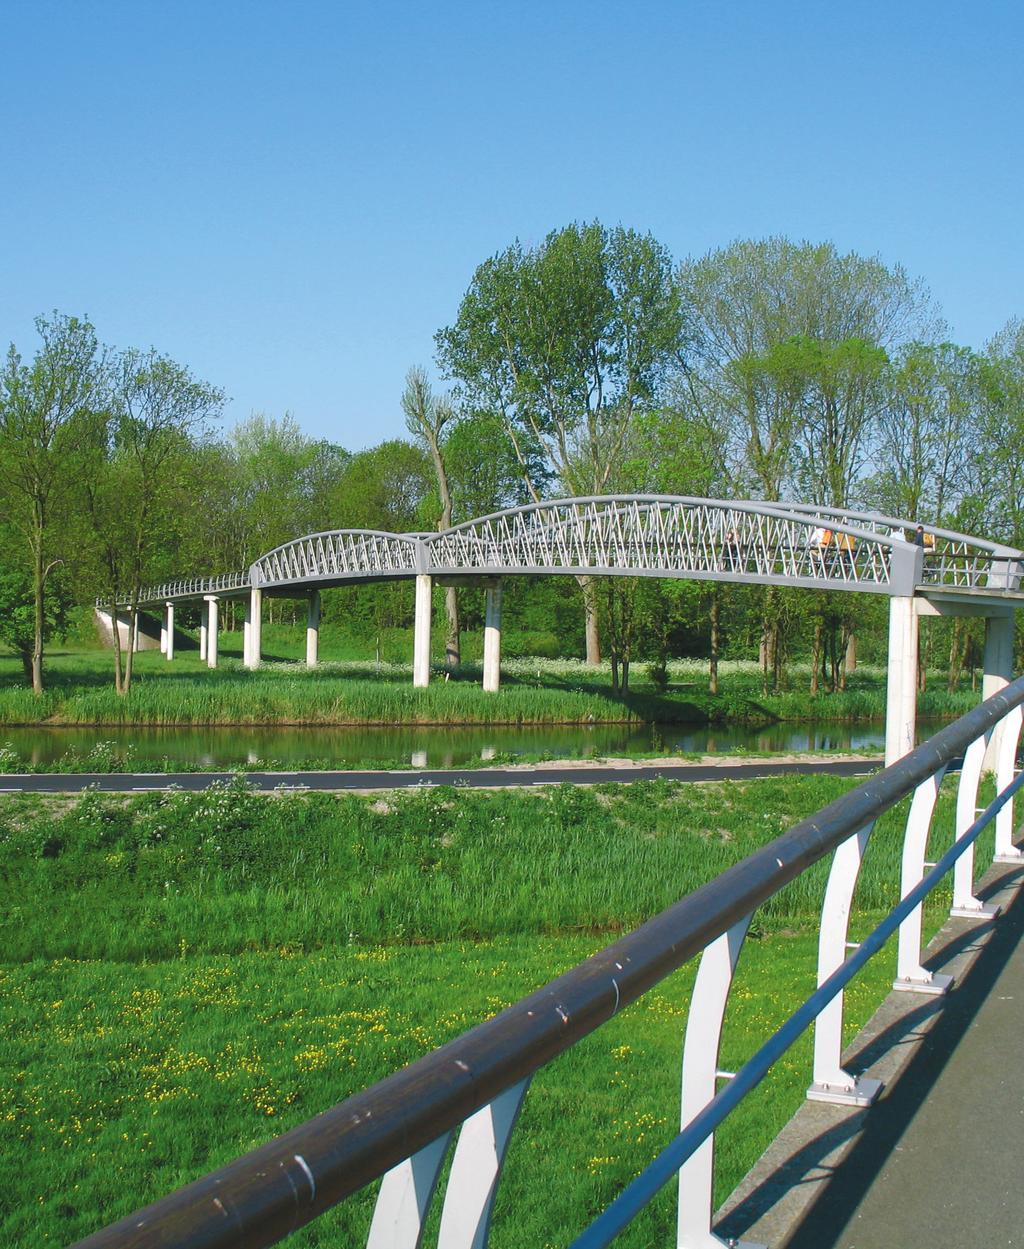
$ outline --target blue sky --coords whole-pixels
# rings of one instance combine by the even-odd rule
[[[517,238],[530,242],[575,219],[648,229],[679,258],[744,238],[779,233],[877,255],[927,280],[957,340],[979,347],[1012,316],[1024,315],[1022,100],[1024,9],[1017,3],[717,3],[661,2],[285,3],[5,0],[0,24],[3,178],[0,193],[0,340],[33,349],[32,317],[52,309],[91,316],[103,340],[119,346],[155,346],[228,391],[228,423],[260,410],[277,417],[290,410],[305,430],[355,449],[403,432],[399,400],[407,367],[432,362],[434,330],[451,321],[476,264]]]

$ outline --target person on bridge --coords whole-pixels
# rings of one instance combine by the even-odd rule
[[[742,554],[739,535],[735,527],[731,527],[725,532],[724,541],[725,567],[730,571],[740,571],[742,564]]]
[[[826,559],[830,555],[833,538],[833,531],[820,525],[810,534],[809,545],[813,553],[817,555],[818,570],[823,575],[827,570]]]
[[[854,569],[854,552],[856,548],[856,539],[852,534],[839,532],[834,535],[834,545],[836,553],[835,562],[842,571],[852,575]]]

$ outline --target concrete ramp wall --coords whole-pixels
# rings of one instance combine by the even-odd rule
[[[136,650],[146,650],[159,649],[161,624],[157,618],[140,612],[138,616],[136,635]],[[97,627],[104,644],[112,649],[114,645],[112,613],[104,609],[95,608],[95,616]],[[128,644],[130,621],[128,613],[118,612],[117,623],[122,648],[126,648]],[[175,646],[188,642],[186,638],[175,629]]]

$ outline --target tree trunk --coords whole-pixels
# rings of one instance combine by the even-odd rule
[[[834,622],[830,627],[827,640],[827,648],[829,660],[830,678],[830,691],[835,693],[839,687],[839,670],[840,666],[838,657],[839,651],[836,628]]]
[[[948,683],[948,692],[955,692],[959,685],[962,673],[962,649],[961,645],[962,627],[962,622],[961,618],[955,618],[953,624],[950,648]]]
[[[33,693],[38,697],[43,694],[43,678],[42,674],[44,619],[44,586],[45,580],[42,543],[43,539],[41,522],[37,522],[37,531],[34,535],[33,548],[34,641],[31,665],[31,672]]]
[[[710,649],[709,672],[709,694],[718,695],[718,679],[720,636],[720,596],[716,587],[712,592],[710,611]]]
[[[762,620],[762,631],[759,648],[759,661],[762,672],[762,686],[764,695],[769,694],[769,673],[772,667],[773,659],[771,651],[771,628],[766,614]]]
[[[841,691],[845,691],[847,670],[846,665],[846,657],[848,649],[850,633],[849,634],[848,626],[844,623],[841,630],[839,642],[839,647],[842,654],[841,660],[837,657],[837,688]]]
[[[857,665],[857,639],[856,632],[851,627],[847,636],[844,666],[846,675],[855,673]]]
[[[616,696],[619,692],[619,663],[618,656],[615,650],[613,649],[610,656],[611,684],[611,693]]]
[[[125,696],[129,692],[133,673],[134,657],[138,627],[138,608],[134,592],[129,607],[129,627],[127,651],[124,664],[124,673],[121,694]]]
[[[622,658],[622,669],[620,693],[624,695],[628,692],[630,665],[630,659],[628,654]]]
[[[927,628],[923,632],[922,643],[918,648],[918,692],[922,692],[928,683],[928,670],[932,665],[932,643],[935,636],[933,629]]]
[[[458,667],[461,662],[460,627],[458,592],[456,586],[447,586],[445,590],[445,605],[447,620],[446,653],[446,665],[450,670]]]
[[[598,665],[601,661],[598,620],[598,609],[596,585],[592,576],[586,575],[577,578],[582,590],[585,615],[586,661],[588,665]]]
[[[812,648],[812,655],[810,685],[810,694],[817,695],[819,688],[819,666],[821,662],[822,640],[822,623],[820,619],[815,621]]]

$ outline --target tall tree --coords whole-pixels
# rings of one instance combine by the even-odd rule
[[[683,369],[695,403],[719,414],[731,431],[730,447],[735,477],[764,499],[773,500],[807,492],[818,502],[846,505],[855,489],[865,450],[873,441],[878,410],[878,376],[888,352],[904,340],[929,337],[936,325],[928,291],[899,268],[852,253],[843,255],[831,244],[794,243],[784,238],[741,241],[680,266],[679,280],[693,317],[693,347]],[[766,685],[781,678],[785,621],[799,619],[799,613],[786,608],[782,592],[769,588],[764,597],[762,656]]]
[[[885,400],[880,418],[874,459],[877,469],[865,489],[869,500],[892,514],[940,523],[957,507],[970,484],[970,467],[977,443],[981,401],[981,361],[970,349],[946,342],[938,344],[912,342],[899,348],[885,374]]]
[[[233,463],[232,476],[237,496],[233,504],[244,521],[244,558],[246,562],[291,539],[332,525],[330,500],[338,476],[348,459],[348,454],[326,442],[308,437],[289,413],[279,420],[256,412],[231,430],[225,452]]]
[[[97,412],[102,403],[103,370],[95,332],[88,320],[53,313],[52,318],[38,317],[35,325],[42,343],[31,363],[26,364],[12,343],[0,374],[0,489],[9,520],[24,542],[30,574],[33,608],[32,687],[37,696],[43,693],[43,659],[47,614],[45,599],[47,580],[61,560],[53,544],[55,515],[86,471],[85,464],[97,443]]]
[[[981,401],[980,421],[981,435],[974,465],[974,498],[964,505],[965,514],[975,523],[986,523],[1005,541],[1019,547],[1024,543],[1024,320],[1011,320],[987,345],[980,369]]]
[[[152,350],[126,350],[113,360],[110,367],[109,412],[105,461],[85,484],[99,557],[106,576],[106,587],[114,603],[127,602],[129,617],[127,653],[122,654],[119,628],[114,627],[115,685],[119,694],[128,694],[132,680],[139,597],[143,584],[168,568],[158,566],[166,557],[175,517],[183,504],[185,469],[193,453],[191,437],[221,411],[224,395],[218,388],[194,379],[186,368]]]
[[[455,323],[437,333],[438,360],[447,375],[457,380],[470,404],[501,414],[532,498],[539,500],[544,484],[533,476],[531,452],[539,449],[544,468],[567,494],[604,493],[625,446],[634,415],[655,405],[662,384],[684,341],[684,318],[668,252],[652,237],[620,226],[609,230],[596,222],[551,232],[538,248],[525,248],[519,241],[479,266],[461,303]],[[590,578],[582,579],[587,617],[587,659],[599,660],[596,601]]]
[[[434,395],[425,370],[414,366],[408,371],[401,401],[407,428],[413,439],[428,451],[435,476],[440,504],[437,527],[440,532],[451,527],[453,514],[452,496],[443,446],[445,435],[455,420],[455,409],[447,398]],[[457,588],[451,584],[445,587],[445,603],[447,624],[446,643],[446,662],[449,669],[457,667],[461,661],[459,605]]]

